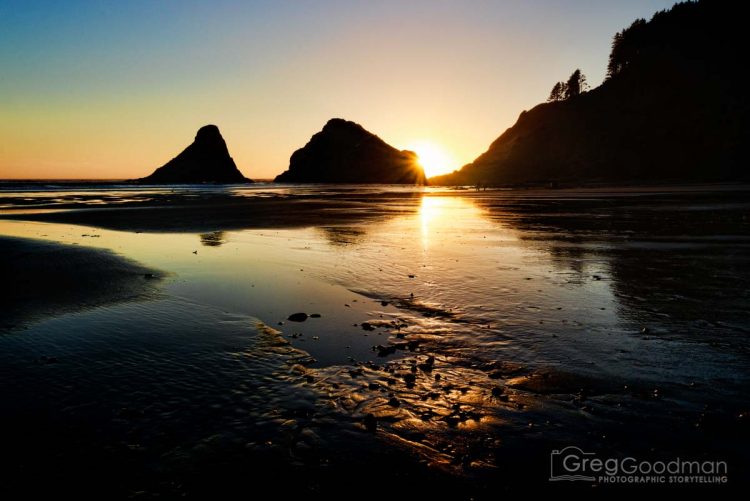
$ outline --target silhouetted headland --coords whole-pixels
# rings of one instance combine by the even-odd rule
[[[242,175],[229,153],[225,142],[217,126],[213,125],[206,125],[198,130],[194,141],[176,157],[147,177],[135,180],[136,182],[146,184],[186,184],[209,183],[224,184],[247,183],[253,181]]]
[[[749,179],[747,141],[750,136],[748,96],[743,72],[745,19],[737,4],[704,1],[677,4],[670,11],[657,12],[649,22],[640,19],[614,37],[607,78],[601,86],[586,93],[583,75],[578,71],[566,82],[556,83],[548,102],[523,112],[516,123],[491,144],[488,150],[459,171],[430,179],[430,185],[470,185],[483,184],[508,185],[564,183],[707,182],[743,181]]]
[[[396,184],[425,184],[425,176],[414,152],[398,150],[354,122],[335,118],[327,122],[322,131],[315,134],[306,145],[293,153],[290,159],[289,169],[275,178],[275,182],[294,183],[373,183]]]

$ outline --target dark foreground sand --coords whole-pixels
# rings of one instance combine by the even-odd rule
[[[159,273],[108,251],[29,239],[4,237],[0,238],[0,271],[7,294],[0,323],[0,332],[23,326],[27,323],[52,315],[132,299],[145,298],[155,294]]]

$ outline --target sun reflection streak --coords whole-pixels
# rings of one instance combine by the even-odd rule
[[[419,214],[421,225],[421,231],[423,248],[428,248],[430,239],[430,228],[434,221],[441,216],[444,211],[442,207],[443,203],[442,199],[438,197],[422,196],[421,205],[419,210]]]
[[[440,235],[444,229],[447,229],[455,225],[463,217],[480,217],[481,210],[473,203],[461,197],[447,196],[423,196],[419,210],[419,219],[421,227],[421,231],[422,245],[424,249],[428,249],[431,243],[441,239]],[[460,217],[455,217],[459,214],[463,215]]]

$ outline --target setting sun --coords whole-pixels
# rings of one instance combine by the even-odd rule
[[[423,168],[428,178],[434,176],[449,173],[457,168],[456,162],[451,155],[444,150],[441,146],[429,141],[417,141],[409,145],[406,149],[413,151],[418,155],[420,164]]]

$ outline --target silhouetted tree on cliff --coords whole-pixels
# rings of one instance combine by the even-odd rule
[[[565,100],[573,98],[579,95],[588,89],[588,86],[585,75],[578,69],[576,69],[566,82],[557,82],[553,87],[548,98],[548,102],[553,102]]]
[[[639,55],[646,45],[649,28],[645,19],[637,19],[627,28],[615,34],[613,38],[607,69],[607,79],[612,78],[620,74],[637,59]]]
[[[576,69],[571,75],[568,80],[565,87],[565,98],[568,99],[574,98],[586,91],[588,87],[585,75],[579,70],[581,69]]]
[[[557,82],[553,87],[549,96],[548,101],[549,102],[561,101],[561,100],[565,99],[566,87],[566,82]]]

